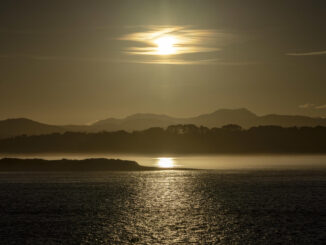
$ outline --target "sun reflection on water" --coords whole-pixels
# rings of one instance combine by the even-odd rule
[[[173,168],[175,166],[175,162],[173,158],[161,157],[163,158],[157,158],[157,165],[162,168]]]

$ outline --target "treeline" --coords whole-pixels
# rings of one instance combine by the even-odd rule
[[[198,127],[194,125],[172,125],[165,129],[161,128],[152,128],[142,131],[137,131],[129,133],[124,131],[92,133],[67,132],[62,134],[57,133],[48,135],[30,136],[22,136],[0,140],[0,152],[5,153],[68,152],[101,152],[134,153],[326,153],[326,127],[299,127],[284,128],[277,126],[263,126],[255,127],[245,130],[236,125],[227,125],[221,128],[216,128]]]

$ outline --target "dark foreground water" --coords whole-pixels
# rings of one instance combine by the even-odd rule
[[[100,173],[0,173],[0,244],[6,244],[177,244],[326,244],[326,170],[302,171],[175,171]]]

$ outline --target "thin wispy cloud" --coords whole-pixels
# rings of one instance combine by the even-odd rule
[[[326,109],[326,104],[320,105],[316,105],[312,103],[308,103],[300,105],[299,104],[299,108],[302,109],[310,109],[314,110],[319,109]]]
[[[307,109],[315,107],[315,105],[311,103],[308,103],[304,104],[297,106],[301,109]]]
[[[156,59],[140,60],[135,60],[130,59],[126,60],[122,60],[119,62],[129,63],[150,64],[160,64],[181,65],[212,65],[231,66],[244,66],[249,65],[247,66],[253,65],[257,65],[257,63],[253,62],[229,62],[223,61],[219,59],[202,59],[194,60],[188,59],[190,60],[182,59],[176,59],[171,58],[164,60],[165,59],[161,59],[155,60]]]
[[[131,63],[135,63],[152,64],[170,64],[177,65],[194,64],[198,65],[211,64],[217,64],[218,62],[219,61],[215,59],[199,60],[193,60],[175,59],[163,59],[155,60],[151,59],[146,61],[144,60],[134,60],[128,61]]]
[[[324,105],[322,105],[316,106],[316,109],[326,109],[326,104]]]
[[[202,64],[215,62],[215,59],[194,59],[193,57],[181,58],[175,58],[183,55],[194,54],[211,54],[220,51],[223,43],[228,39],[233,37],[229,34],[209,29],[201,29],[184,26],[147,26],[141,28],[144,30],[128,33],[117,39],[123,41],[128,41],[128,45],[124,48],[123,52],[128,55],[138,56],[137,61],[141,63],[168,64]],[[148,58],[144,58],[145,56],[156,57],[152,59]]]
[[[301,52],[295,53],[288,53],[285,55],[292,56],[315,56],[322,55],[326,55],[326,50],[322,50],[324,51],[319,51],[307,52],[303,52],[299,53]]]
[[[108,38],[110,42],[116,42],[118,49],[123,51],[119,54],[114,53],[111,57],[93,55],[93,57],[56,55],[48,54],[0,54],[0,59],[27,59],[37,61],[59,61],[82,62],[103,62],[126,63],[161,64],[184,65],[191,65],[195,64],[202,65],[210,64],[229,65],[249,65],[253,63],[224,60],[220,52],[225,46],[230,44],[237,37],[233,34],[214,29],[207,29],[190,26],[149,26],[128,26],[122,30],[125,33],[117,37]]]
[[[85,57],[77,57],[59,56],[37,55],[30,54],[26,55],[21,55],[11,54],[7,55],[3,54],[0,54],[0,59],[24,59],[36,61],[55,62],[84,62],[107,63],[128,63],[151,64],[160,64],[183,65],[216,65],[235,66],[254,65],[258,64],[254,62],[231,62],[223,61],[219,59],[184,59],[173,57],[175,58],[161,59],[142,59],[144,60],[138,59],[111,59],[107,58]]]

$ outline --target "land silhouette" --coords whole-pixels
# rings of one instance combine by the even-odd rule
[[[218,128],[217,127],[211,128],[190,124],[185,125],[171,125],[166,128],[154,127],[146,130],[129,132],[123,131],[91,133],[77,132],[53,133],[54,134],[31,136],[19,136],[0,140],[0,152],[5,153],[29,153],[52,152],[62,153],[67,152],[92,152],[123,153],[187,153],[191,154],[198,153],[202,154],[213,153],[239,154],[246,153],[309,153],[313,154],[322,153],[326,153],[326,127],[319,126],[315,127],[290,127],[286,128],[278,126],[261,126],[244,129],[238,125],[231,124]]]
[[[228,109],[221,109],[209,114],[205,114],[189,118],[176,118],[165,115],[151,114],[135,114],[122,119],[110,118],[98,121],[90,125],[63,125],[65,126],[43,124],[26,118],[10,119],[0,121],[0,138],[5,138],[22,135],[35,135],[70,132],[77,132],[94,133],[104,131],[117,131],[122,130],[130,132],[137,130],[145,130],[152,127],[158,127],[165,128],[171,125],[182,124],[193,124],[197,126],[204,126],[209,128],[220,127],[229,124],[236,124],[246,129],[258,126],[267,126],[272,125],[284,127],[305,127],[326,126],[326,118],[315,118],[304,116],[278,115],[274,114],[258,116],[245,108],[232,110]]]
[[[98,158],[91,158],[80,160],[71,159],[51,160],[37,159],[39,158],[32,159],[10,158],[2,158],[0,161],[0,171],[9,172],[24,171],[22,172],[30,171],[53,172],[67,171],[71,172],[72,171],[82,172],[87,171],[143,171],[166,170],[195,170],[188,168],[164,168],[143,166],[134,161],[116,159]]]
[[[95,159],[73,160],[68,159],[56,160],[30,159],[8,158],[0,159],[0,171],[128,171],[151,170],[156,168],[146,167],[140,166],[137,162],[117,159],[107,159],[101,158]]]

